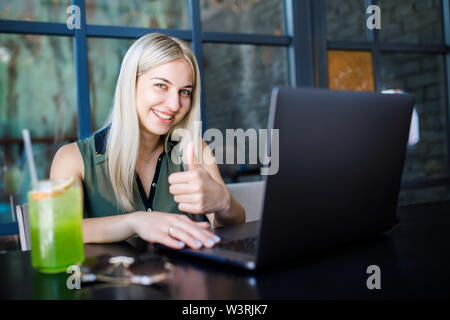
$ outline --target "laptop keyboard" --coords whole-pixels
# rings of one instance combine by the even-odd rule
[[[237,240],[224,241],[216,245],[216,247],[223,249],[249,254],[256,254],[256,237],[252,237],[248,238]]]

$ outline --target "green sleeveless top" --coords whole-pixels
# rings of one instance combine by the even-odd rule
[[[91,136],[82,140],[78,140],[77,144],[83,159],[84,165],[84,177],[83,181],[84,193],[84,218],[90,218],[101,217],[127,213],[120,209],[117,204],[107,168],[107,163],[105,159],[106,143],[109,126],[95,133]],[[175,172],[184,171],[183,164],[176,165],[171,158],[171,152],[176,143],[172,141],[169,141],[165,150],[159,157],[149,195],[147,196],[144,191],[138,175],[134,171],[133,198],[134,202],[137,206],[134,211],[158,211],[181,214],[185,214],[197,221],[208,221],[205,215],[195,215],[182,212],[178,210],[178,206],[169,190],[168,178],[170,174]]]

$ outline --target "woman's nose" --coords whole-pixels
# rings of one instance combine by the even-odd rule
[[[180,101],[178,92],[171,92],[167,98],[166,104],[170,111],[175,112],[177,112],[180,108]]]

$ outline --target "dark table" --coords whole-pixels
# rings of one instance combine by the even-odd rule
[[[121,243],[102,245],[85,245],[85,257],[90,257],[107,254],[112,255],[138,256],[153,254],[166,257],[174,267],[170,280],[158,286],[119,285],[102,283],[83,284],[80,290],[69,290],[65,284],[69,274],[45,275],[33,271],[30,264],[30,252],[11,252],[0,255],[0,299],[7,299],[449,299],[450,292],[450,202],[439,202],[427,204],[399,207],[397,215],[400,222],[390,231],[374,238],[292,261],[287,264],[255,272],[245,271],[192,257],[156,250],[153,245],[145,243],[138,239]],[[369,265],[376,265],[380,267],[381,275],[381,289],[368,290],[366,282],[371,275],[366,272]]]

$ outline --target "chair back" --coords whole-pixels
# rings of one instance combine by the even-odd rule
[[[246,222],[249,222],[261,219],[262,212],[264,196],[265,192],[265,181],[257,181],[255,182],[251,182],[233,183],[227,184],[228,190],[229,188],[231,194],[244,208],[246,212]]]
[[[29,221],[28,204],[24,204],[22,205],[17,205],[16,208],[17,220],[19,232],[19,236],[21,248],[22,251],[32,250],[31,249],[30,228]]]

